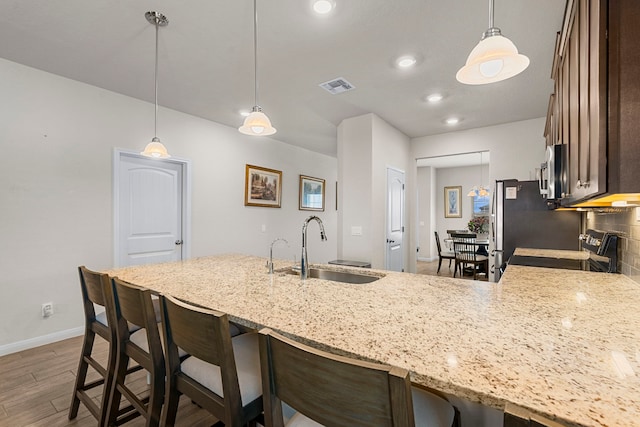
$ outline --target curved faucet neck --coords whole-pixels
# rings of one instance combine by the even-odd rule
[[[306,242],[307,240],[307,230],[309,222],[314,220],[318,223],[320,230],[321,240],[325,241],[327,240],[322,220],[318,216],[312,215],[305,220],[303,224],[302,231],[302,241],[301,268],[301,279],[306,279],[308,274],[308,259]]]

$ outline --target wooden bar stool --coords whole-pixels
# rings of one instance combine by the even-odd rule
[[[115,326],[115,313],[110,279],[108,275],[89,270],[84,266],[78,267],[85,318],[85,331],[81,355],[68,416],[69,420],[76,418],[81,401],[102,426],[107,412],[117,351]],[[105,367],[93,357],[93,346],[96,335],[107,341],[109,345],[107,361]],[[103,384],[103,391],[99,407],[86,392]],[[94,381],[86,382],[89,366],[99,373],[100,378]],[[96,314],[95,305],[105,308],[103,312]]]
[[[142,414],[146,419],[146,426],[159,426],[164,393],[165,369],[163,352],[156,317],[156,313],[150,290],[132,285],[113,277],[112,282],[116,331],[117,353],[114,373],[114,377],[107,417],[107,425],[120,425]],[[148,394],[140,395],[130,388],[126,382],[128,373],[127,368],[131,359],[148,372],[149,384]],[[130,404],[120,410],[121,397],[125,398]],[[134,325],[139,329],[132,333],[129,325]]]
[[[533,413],[525,409],[511,403],[507,403],[504,410],[504,423],[503,427],[565,427],[559,423]]]
[[[262,420],[261,414],[263,410],[258,340],[256,333],[246,333],[231,338],[228,316],[223,313],[190,305],[169,296],[161,296],[162,319],[167,367],[167,387],[162,422],[162,426],[173,426],[176,418],[179,397],[183,394],[218,418],[225,426],[236,427],[255,424],[257,420]],[[182,361],[179,355],[179,349],[186,351],[190,356]]]
[[[444,399],[421,389],[412,389],[408,371],[400,368],[365,362],[335,355],[311,348],[286,338],[268,329],[259,331],[260,353],[266,427],[284,427],[283,402],[297,411],[286,423],[287,427],[345,426],[356,427],[382,426],[397,427],[428,427],[433,426],[450,427],[457,421],[455,408]]]

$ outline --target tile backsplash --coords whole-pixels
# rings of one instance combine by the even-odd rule
[[[621,238],[619,244],[619,265],[621,273],[640,283],[640,222],[636,218],[638,208],[633,208],[617,213],[603,213],[594,211],[587,213],[587,228],[620,233]]]

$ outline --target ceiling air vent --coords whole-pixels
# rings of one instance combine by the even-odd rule
[[[354,89],[355,87],[345,79],[341,77],[334,79],[318,85],[323,88],[332,94],[339,94]]]

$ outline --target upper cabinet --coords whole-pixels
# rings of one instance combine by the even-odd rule
[[[640,56],[637,52],[640,47],[640,0],[568,0],[562,29],[557,38],[552,73],[554,92],[550,98],[545,135],[547,144],[567,144],[569,164],[566,169],[568,186],[561,203],[566,206],[588,201],[589,205],[610,204],[612,200],[640,200]],[[593,201],[604,197],[604,201]]]

